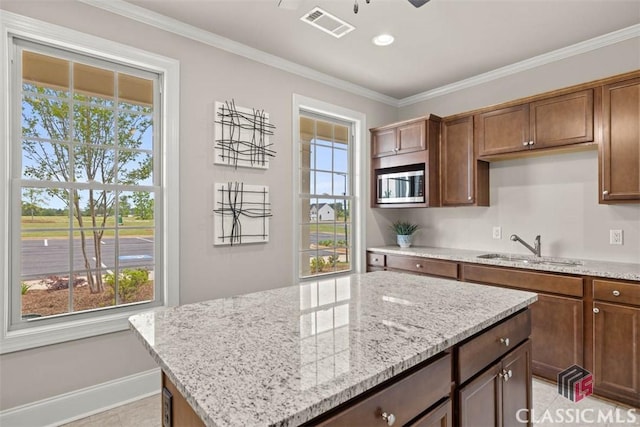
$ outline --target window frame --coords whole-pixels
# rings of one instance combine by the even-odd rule
[[[20,112],[15,111],[15,103],[20,93],[19,88],[11,86],[14,56],[17,50],[14,38],[73,52],[82,55],[151,72],[159,75],[159,110],[156,114],[161,118],[159,128],[158,149],[161,174],[157,200],[163,205],[157,208],[156,215],[161,218],[161,255],[156,259],[155,275],[161,277],[163,288],[161,306],[178,305],[179,298],[179,210],[170,210],[167,206],[179,206],[179,61],[111,41],[12,13],[7,12],[0,15],[0,55],[1,61],[0,80],[3,88],[0,109],[0,121],[4,143],[0,149],[0,162],[3,166],[0,185],[0,279],[3,283],[0,295],[0,316],[2,323],[0,334],[0,354],[104,334],[128,329],[128,316],[149,309],[132,306],[117,306],[112,309],[91,311],[52,322],[34,322],[33,327],[12,328],[11,309],[11,299],[18,291],[10,292],[12,265],[17,268],[20,257],[11,255],[12,240],[19,231],[12,223],[12,217],[22,210],[11,203],[12,189],[15,185],[10,174],[12,165],[17,157],[15,142],[16,122],[20,123]]]
[[[367,167],[366,162],[368,149],[364,143],[366,132],[366,115],[360,112],[297,94],[293,94],[292,110],[293,114],[292,138],[293,144],[292,162],[293,168],[293,202],[294,222],[293,242],[294,258],[292,275],[295,282],[302,282],[327,279],[338,276],[362,272],[365,242],[366,219],[364,213],[364,202],[367,182],[366,173]],[[342,271],[304,277],[300,277],[300,225],[302,221],[302,213],[300,207],[300,173],[301,169],[299,152],[300,136],[300,118],[305,112],[352,123],[353,141],[350,176],[349,177],[352,201],[351,212],[351,241],[352,245],[349,249],[352,265],[351,271]],[[326,198],[334,198],[332,195]]]

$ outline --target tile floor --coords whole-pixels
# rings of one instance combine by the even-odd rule
[[[568,426],[619,427],[640,427],[640,410],[635,411],[635,423],[627,422],[627,411],[631,408],[591,397],[586,398],[576,404],[559,395],[554,384],[534,379],[533,386],[533,407],[534,421],[539,420],[535,427],[548,427],[561,425]],[[147,398],[64,425],[68,427],[160,427],[160,395]],[[598,409],[606,414],[617,409],[621,422],[597,422]],[[563,423],[555,414],[562,413],[567,419],[572,413],[575,419],[576,409],[580,409],[583,415],[581,420]]]

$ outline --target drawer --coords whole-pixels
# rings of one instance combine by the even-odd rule
[[[360,425],[365,426],[386,425],[382,418],[382,413],[393,414],[396,420],[395,425],[402,426],[445,397],[450,395],[452,383],[451,370],[451,354],[445,355],[403,378],[375,392],[364,399],[350,405],[319,424],[314,421],[312,425],[329,426],[351,426]]]
[[[475,337],[458,347],[458,364],[457,368],[459,384],[461,384],[502,356],[514,348],[529,337],[531,333],[531,317],[529,309],[518,314]]]
[[[640,282],[636,283],[626,283],[607,280],[593,279],[593,287],[594,299],[597,300],[640,306]]]
[[[458,266],[456,262],[443,261],[419,257],[387,255],[386,266],[390,268],[425,274],[457,279],[458,275]]]
[[[384,267],[385,263],[386,255],[382,254],[367,252],[367,265],[371,266],[380,267]]]
[[[552,274],[534,272],[498,267],[489,267],[472,264],[464,264],[462,274],[464,281],[478,282],[482,283],[500,285],[528,290],[535,291],[559,294],[567,296],[583,297],[583,279],[580,277],[575,277]]]

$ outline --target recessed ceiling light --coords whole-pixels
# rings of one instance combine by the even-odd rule
[[[379,35],[374,37],[372,40],[375,45],[382,46],[387,46],[393,43],[394,42],[394,38],[392,35],[388,34],[381,34]]]

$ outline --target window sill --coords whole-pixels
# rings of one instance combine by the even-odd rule
[[[135,310],[79,320],[75,319],[66,322],[32,327],[13,331],[4,331],[0,340],[0,354],[4,354],[44,346],[121,331],[129,329],[128,318],[133,315],[145,311],[154,309],[148,307],[142,310]]]

